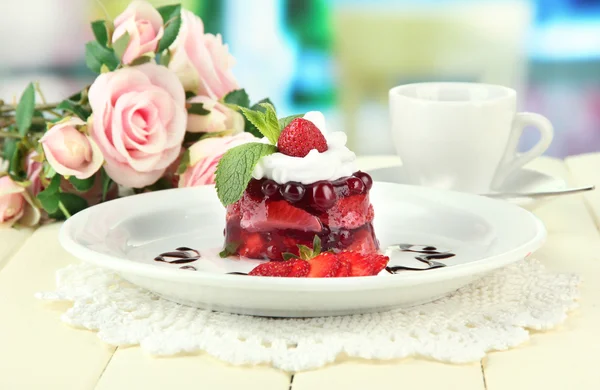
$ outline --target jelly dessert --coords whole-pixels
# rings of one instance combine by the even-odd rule
[[[225,236],[225,255],[233,254],[253,259],[282,260],[284,254],[300,255],[299,246],[311,246],[317,236],[323,251],[335,252],[350,251],[365,254],[378,252],[379,246],[373,227],[374,210],[369,200],[369,192],[372,186],[372,179],[368,174],[357,170],[355,164],[356,155],[346,147],[346,135],[341,132],[326,132],[323,114],[316,112],[310,112],[305,115],[291,120],[281,129],[273,130],[276,136],[259,128],[263,134],[271,134],[255,146],[241,145],[239,151],[231,150],[223,158],[217,170],[217,190],[221,199],[227,205]],[[250,178],[245,188],[240,189],[227,183],[238,180],[242,173],[235,174],[235,163],[231,155],[237,155],[237,159],[256,160],[252,167]],[[243,148],[255,150],[251,153],[243,153]],[[248,169],[246,162],[236,169]]]

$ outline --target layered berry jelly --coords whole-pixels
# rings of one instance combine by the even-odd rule
[[[316,234],[320,237],[323,251],[328,250],[338,251],[351,250],[363,253],[377,252],[379,245],[372,226],[374,212],[369,200],[369,191],[372,185],[372,179],[368,174],[358,171],[351,176],[332,181],[321,181],[306,185],[295,182],[279,184],[269,179],[251,180],[241,199],[227,208],[227,220],[225,232],[225,245],[240,256],[258,259],[282,260],[282,254],[286,252],[298,255],[298,244],[311,247]]]

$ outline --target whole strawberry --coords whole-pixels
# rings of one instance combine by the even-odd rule
[[[305,157],[313,148],[320,152],[324,152],[328,149],[326,140],[321,132],[311,121],[301,118],[296,118],[283,129],[278,140],[277,145],[280,152],[286,155],[296,157]]]

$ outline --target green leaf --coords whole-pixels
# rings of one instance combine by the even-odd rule
[[[102,190],[102,201],[105,201],[109,189],[113,181],[112,180],[108,175],[103,167],[101,170]]]
[[[300,257],[292,253],[288,252],[283,252],[282,255],[283,259],[286,261],[293,259],[299,259]]]
[[[280,130],[282,130],[290,124],[294,119],[303,117],[303,114],[295,114],[297,115],[293,115],[282,118],[278,120]]]
[[[81,197],[75,194],[64,192],[66,193],[57,193],[57,198],[62,204],[71,216],[84,209],[90,206],[87,201]],[[57,210],[53,212],[48,211],[50,218],[61,220],[65,219],[66,217],[62,211],[57,206]]]
[[[52,179],[47,187],[37,195],[37,198],[40,202],[42,206],[49,214],[56,213],[58,209],[59,197],[59,188],[61,179],[60,175],[55,175]]]
[[[271,142],[271,144],[276,145],[280,134],[280,130],[275,111],[272,105],[268,103],[261,103],[261,106],[266,109],[264,113],[259,111],[248,109],[240,106],[240,109],[248,121],[249,121],[257,128],[259,132]]]
[[[224,102],[228,104],[233,104],[242,107],[246,108],[250,106],[250,101],[247,92],[243,89],[238,89],[240,90],[235,90],[228,93],[223,99]]]
[[[103,20],[98,20],[91,22],[91,26],[92,30],[97,42],[106,48],[109,44],[113,28],[112,22]]]
[[[251,107],[252,110],[256,110],[261,112],[265,112],[266,110],[266,108],[260,104],[266,103],[271,104],[273,107],[274,105],[269,98],[265,98],[256,103]]]
[[[167,49],[160,55],[159,56],[159,64],[164,66],[167,67],[171,59],[171,51]]]
[[[76,102],[69,100],[62,100],[56,108],[67,111],[75,115],[85,121],[86,121],[91,114],[90,110]]]
[[[225,258],[231,255],[237,254],[236,253],[236,252],[239,246],[239,242],[230,242],[225,245],[225,246],[223,250],[219,253],[220,258]]]
[[[187,107],[188,114],[203,115],[207,115],[211,113],[211,111],[204,108],[202,103],[189,103],[187,104],[188,108]]]
[[[15,116],[17,127],[21,136],[24,136],[30,128],[35,108],[35,91],[33,83],[29,83],[22,95],[19,101],[18,105],[16,109]]]
[[[299,249],[300,258],[304,260],[308,260],[312,258],[313,256],[313,250],[304,245],[297,245]]]
[[[313,240],[313,247],[312,251],[315,256],[321,253],[322,246],[320,237],[316,235],[315,236]]]
[[[186,91],[185,93],[185,97],[187,101],[188,100],[196,96],[197,96],[195,92],[190,91]]]
[[[137,58],[130,63],[129,66],[135,66],[144,64],[152,61],[153,58],[149,56],[145,55],[142,56]]]
[[[250,180],[253,171],[260,158],[274,153],[278,150],[275,146],[261,143],[247,143],[238,146],[227,151],[218,163],[216,173],[216,187],[218,196],[222,203],[226,206],[235,202],[240,199]]]
[[[95,41],[91,41],[86,44],[85,49],[85,61],[88,68],[96,73],[100,73],[103,65],[105,65],[111,71],[117,68],[121,61],[116,56],[113,50],[102,46],[101,44]]]
[[[3,155],[3,159],[9,161],[12,159],[13,154],[16,150],[17,143],[17,139],[10,138],[6,138],[5,140],[4,138]]]
[[[95,180],[95,175],[92,175],[92,176],[86,179],[78,179],[74,176],[69,177],[69,181],[77,191],[82,192],[86,192],[91,189],[94,184]]]
[[[178,4],[174,5],[169,5],[157,8],[157,10],[160,14],[163,20],[164,24],[164,33],[159,43],[158,52],[161,52],[167,49],[175,40],[179,32],[181,24],[181,5]]]
[[[117,57],[117,58],[122,59],[125,52],[129,44],[130,40],[130,35],[126,32],[116,40],[113,44],[113,48],[114,52]]]
[[[26,172],[24,168],[24,159],[27,152],[27,148],[23,141],[19,141],[21,142],[16,143],[12,152],[12,154],[9,160],[8,174],[14,181],[19,182],[26,180],[27,178]]]
[[[180,164],[176,172],[176,174],[180,175],[183,174],[188,167],[190,163],[190,152],[188,148],[183,154],[180,161]]]

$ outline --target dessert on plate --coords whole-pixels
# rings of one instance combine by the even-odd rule
[[[321,260],[342,252],[350,252],[365,255],[378,253],[379,245],[373,229],[374,210],[369,200],[372,179],[368,174],[358,171],[355,163],[356,155],[346,147],[346,135],[342,132],[327,132],[323,114],[315,111],[278,120],[270,105],[264,105],[268,108],[264,113],[242,109],[243,113],[261,132],[265,137],[258,142],[239,146],[229,151],[222,159],[217,170],[216,186],[219,197],[227,208],[226,219],[224,255],[237,255],[248,258],[279,261],[297,256],[309,261],[308,250],[313,251],[312,256]],[[279,264],[272,267],[286,268],[291,266]]]

